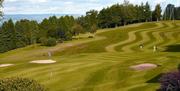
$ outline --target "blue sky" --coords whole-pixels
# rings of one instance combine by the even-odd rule
[[[45,14],[43,13],[48,14],[85,14],[86,11],[93,9],[100,10],[104,7],[106,7],[116,3],[121,3],[125,0],[5,0],[4,5],[4,13],[7,14]],[[178,0],[129,0],[131,3],[136,4],[141,4],[139,3],[148,1],[151,5],[153,7],[156,5],[154,4],[160,3],[163,7],[166,6],[167,3],[172,3],[178,5],[179,5],[180,1]]]

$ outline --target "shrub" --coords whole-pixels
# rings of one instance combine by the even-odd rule
[[[36,82],[36,81],[25,78],[8,78],[6,79],[0,79],[0,91],[46,91],[48,90],[43,87],[45,86],[43,86]]]
[[[65,38],[64,39],[65,41],[72,40],[72,34],[68,32],[65,34]]]
[[[41,44],[41,45],[45,45],[47,41],[47,38],[43,37],[39,39]]]
[[[58,43],[63,43],[64,41],[62,39],[58,39]]]
[[[55,38],[41,38],[41,45],[46,46],[55,46],[57,43]]]
[[[158,91],[180,91],[180,71],[176,71],[178,72],[173,72],[165,74],[160,78],[161,87],[160,88]]]
[[[46,47],[47,46],[55,46],[57,43],[55,38],[48,38],[47,43]]]
[[[94,36],[88,36],[88,38],[94,38]]]

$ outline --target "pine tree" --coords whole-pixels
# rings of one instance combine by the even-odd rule
[[[89,10],[91,11],[86,12],[86,16],[85,19],[86,23],[86,27],[87,31],[92,32],[90,31],[94,31],[92,30],[91,29],[92,26],[96,27],[97,27],[97,21],[98,23],[97,19],[98,11],[94,10]],[[94,25],[95,25],[96,26],[94,26]]]
[[[16,48],[16,36],[15,27],[13,21],[10,19],[9,21],[4,23],[2,26],[3,35],[3,39],[5,41],[3,41],[5,46],[7,47],[6,50],[6,51],[11,50]]]
[[[151,13],[150,6],[148,2],[146,2],[145,9],[145,18],[146,22],[149,21],[150,21],[151,17]]]
[[[0,53],[5,52],[5,47],[4,49],[5,46],[4,45],[3,32],[1,27],[0,30]],[[0,12],[0,22],[2,22],[3,17],[3,13],[2,9],[3,5],[2,7],[3,0],[0,0],[0,9],[1,7]]]
[[[168,4],[164,12],[163,17],[164,20],[173,20],[175,17],[175,6],[171,4]]]
[[[81,34],[79,33],[84,33],[84,29],[83,28],[80,24],[74,24],[73,28],[72,26],[72,31],[71,31],[74,37],[75,36]]]
[[[157,4],[155,8],[155,17],[158,22],[160,20],[162,15],[161,14],[162,11],[161,8],[160,4]]]
[[[4,0],[0,0],[0,21],[2,21],[3,17],[3,10],[2,12],[3,4]]]

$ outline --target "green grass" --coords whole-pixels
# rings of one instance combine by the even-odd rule
[[[75,36],[82,38],[76,40],[65,42],[67,43],[59,44],[54,47],[43,47],[38,45],[34,45],[0,54],[0,64],[4,64],[9,63],[15,64],[14,66],[8,67],[0,68],[0,78],[4,78],[16,76],[25,77],[29,78],[34,79],[43,84],[52,91],[155,91],[159,87],[159,83],[147,82],[153,79],[158,80],[154,78],[162,73],[177,70],[177,68],[180,63],[180,52],[173,52],[169,51],[163,52],[161,50],[165,50],[166,46],[169,47],[168,50],[175,50],[178,48],[173,46],[180,43],[180,36],[178,35],[180,27],[179,28],[180,21],[175,21],[175,23],[168,21],[163,21],[161,22],[153,22],[149,23],[137,24],[111,29],[107,29],[99,30],[97,34],[95,34],[95,38],[86,38],[90,34],[85,35]],[[129,68],[130,66],[142,63],[152,63],[162,65],[152,70],[139,71],[135,71]],[[48,51],[52,51],[53,55],[52,59],[58,62],[54,64],[30,64],[29,62],[33,60],[48,59],[47,54]],[[159,49],[162,49],[156,52],[152,52],[152,45],[158,45]],[[143,50],[139,50],[138,45],[143,42],[144,46],[145,46]],[[159,36],[163,33],[165,36],[163,37]],[[133,36],[128,36],[130,34]]]

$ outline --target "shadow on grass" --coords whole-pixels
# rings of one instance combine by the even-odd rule
[[[166,46],[166,50],[163,52],[180,52],[180,44],[174,44],[176,45],[172,45]]]
[[[160,78],[162,77],[163,73],[161,73],[151,79],[145,82],[148,83],[159,83]]]

